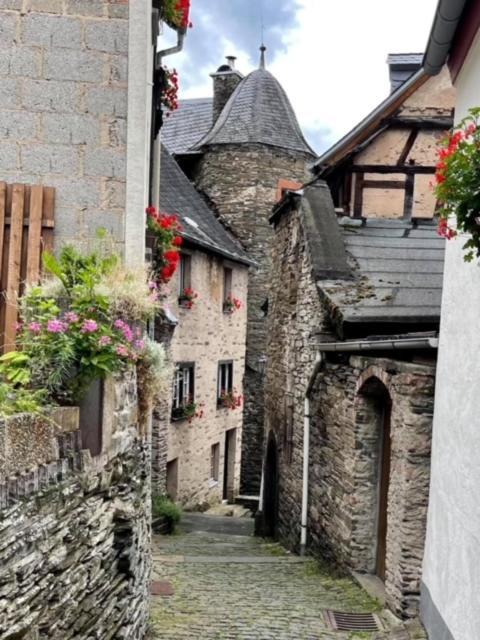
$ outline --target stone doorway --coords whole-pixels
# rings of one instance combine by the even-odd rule
[[[275,538],[277,533],[278,507],[278,455],[276,441],[273,432],[270,432],[267,445],[264,474],[263,508],[264,518],[264,536]]]
[[[231,429],[225,432],[224,466],[223,493],[223,499],[231,503],[234,501],[235,465],[236,453],[236,447],[237,429]]]
[[[356,417],[361,424],[362,439],[361,446],[361,465],[367,472],[366,484],[368,495],[365,506],[364,526],[363,530],[367,534],[370,530],[370,557],[367,570],[376,575],[385,583],[386,577],[387,541],[388,533],[388,513],[391,461],[391,426],[392,404],[391,396],[385,384],[376,377],[372,377],[365,382],[359,392],[359,410]]]
[[[166,485],[167,493],[171,500],[176,501],[178,492],[178,458],[175,458],[167,463],[166,480]]]

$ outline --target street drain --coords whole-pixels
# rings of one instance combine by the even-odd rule
[[[170,596],[174,595],[174,591],[173,587],[171,583],[166,581],[152,581],[150,587],[150,591],[151,595],[158,596]]]
[[[367,632],[382,631],[384,626],[377,615],[370,613],[349,613],[330,610],[326,610],[324,613],[326,623],[332,630],[345,631],[363,631]]]

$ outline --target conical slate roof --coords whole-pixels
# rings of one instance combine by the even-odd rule
[[[207,135],[196,144],[197,149],[206,145],[260,143],[306,153],[314,156],[316,155],[305,140],[290,102],[282,86],[270,72],[262,67],[252,72],[241,81],[229,99],[218,119]]]

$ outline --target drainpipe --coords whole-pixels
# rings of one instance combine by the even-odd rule
[[[161,150],[161,130],[154,141],[152,153],[152,206],[158,209],[160,208],[160,172]],[[162,65],[162,60],[166,57],[182,51],[185,37],[185,31],[177,32],[177,44],[174,46],[157,52],[155,60],[156,69]]]
[[[310,436],[310,424],[311,420],[310,411],[310,396],[317,376],[321,369],[322,363],[322,355],[319,351],[316,356],[314,367],[306,389],[304,403],[304,423],[303,446],[303,476],[302,499],[301,527],[300,554],[305,556],[307,539],[308,509],[308,484]]]

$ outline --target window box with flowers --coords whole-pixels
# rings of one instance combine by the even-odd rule
[[[198,298],[198,293],[194,291],[191,287],[188,287],[183,289],[183,290],[179,297],[179,305],[183,308],[192,309]]]
[[[231,315],[242,307],[242,304],[240,300],[232,296],[228,296],[223,303],[223,314]]]
[[[221,393],[217,401],[217,406],[220,408],[225,408],[233,411],[234,410],[241,407],[243,402],[243,397],[239,394],[238,394],[236,388],[231,391],[225,391]]]
[[[478,124],[480,116],[480,107],[469,110],[469,114],[444,141],[439,153],[435,177],[436,181],[435,192],[440,205],[438,213],[440,217],[438,231],[441,236],[449,240],[457,237],[459,233],[464,233],[470,236],[462,247],[465,251],[464,260],[468,262],[480,257],[480,130]],[[455,220],[454,225],[450,227],[451,221]]]

